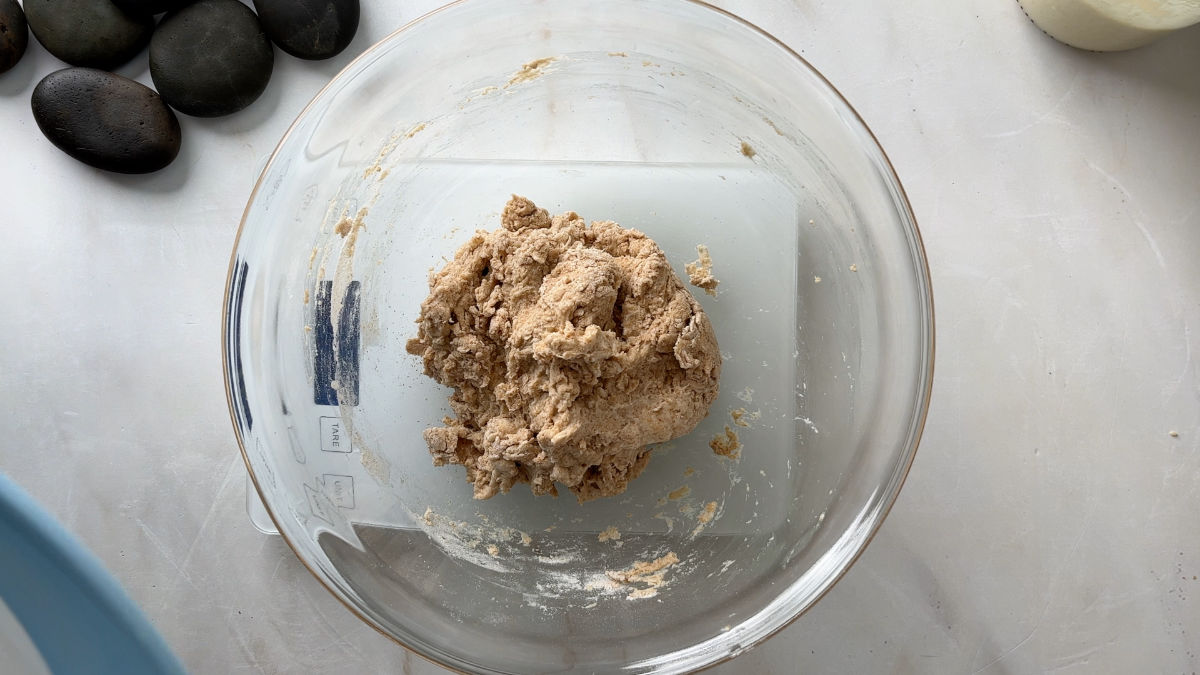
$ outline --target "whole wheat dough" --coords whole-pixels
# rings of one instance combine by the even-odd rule
[[[407,351],[423,358],[425,374],[454,389],[449,401],[456,417],[423,432],[435,465],[464,464],[476,499],[486,499],[527,481],[535,494],[557,494],[556,482],[568,487],[581,501],[621,493],[649,462],[648,445],[688,434],[705,415],[718,392],[721,358],[710,320],[679,279],[656,243],[640,232],[604,220],[589,226],[573,211],[553,217],[524,197],[513,196],[502,213],[502,229],[476,233],[444,268],[430,275],[430,293],[421,305],[417,338],[408,341]]]

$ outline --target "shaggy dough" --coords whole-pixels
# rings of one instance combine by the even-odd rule
[[[673,271],[660,247],[644,234],[609,221],[586,222],[572,211],[553,217],[524,197],[513,196],[502,213],[502,229],[476,233],[443,269],[430,275],[430,294],[421,305],[417,338],[410,340],[406,350],[423,358],[425,374],[454,389],[449,401],[456,417],[423,432],[435,465],[464,464],[476,499],[487,499],[519,482],[528,482],[534,494],[557,494],[556,482],[568,487],[582,501],[621,493],[649,462],[648,445],[688,434],[705,415],[718,392],[721,358],[710,320]]]

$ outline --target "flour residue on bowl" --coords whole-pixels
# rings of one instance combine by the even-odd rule
[[[491,571],[504,573],[516,571],[508,562],[522,558],[529,559],[528,549],[532,543],[532,538],[527,533],[508,527],[498,526],[487,523],[481,525],[451,518],[435,512],[432,507],[427,507],[423,514],[413,519],[442,551],[452,558],[473,564]],[[573,557],[568,557],[560,562],[567,564],[573,561]]]
[[[522,65],[520,69],[510,78],[505,88],[518,84],[531,81],[536,79],[548,72],[547,66],[558,60],[558,57],[544,57],[532,60]]]
[[[412,519],[448,557],[493,572],[506,574],[522,586],[522,602],[526,605],[550,611],[564,601],[576,606],[593,607],[604,599],[636,601],[657,596],[681,575],[686,574],[695,565],[666,547],[653,547],[617,560],[619,568],[598,558],[594,549],[580,543],[546,548],[551,542],[533,540],[528,533],[486,522],[468,522],[439,514],[431,506]],[[624,542],[616,525],[610,525],[597,535],[598,542],[611,542],[618,549]],[[706,523],[713,519],[717,506],[715,501],[700,511],[700,520]]]
[[[381,179],[383,178],[383,163],[391,153],[394,151],[400,140],[399,134],[393,134],[383,145],[378,152],[373,163],[366,168],[363,173],[363,179],[368,178],[375,174]]]
[[[713,520],[717,513],[718,504],[714,501],[709,501],[703,507],[697,517],[697,524],[691,534],[693,538],[702,532]]]
[[[663,521],[667,528],[667,534],[674,530],[675,519],[671,516],[669,516],[662,512],[654,513],[654,518]]]
[[[403,135],[405,139],[410,139],[420,132],[427,128],[427,124],[424,122],[420,122]]]
[[[653,560],[636,562],[631,566],[625,569],[616,571],[611,570],[605,571],[605,577],[616,585],[608,588],[629,589],[630,591],[626,597],[630,600],[642,599],[654,597],[668,582],[666,577],[670,568],[680,562],[676,553],[672,551]],[[595,590],[606,590],[601,588]]]
[[[360,462],[369,475],[382,485],[391,485],[390,475],[391,469],[390,462],[382,455],[374,451],[370,448],[364,445],[360,445]]]
[[[750,423],[761,419],[762,415],[761,410],[756,410],[752,412],[747,411],[743,406],[730,411],[731,420],[735,426],[746,428],[751,427]]]

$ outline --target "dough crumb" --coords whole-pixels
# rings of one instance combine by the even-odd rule
[[[813,278],[814,284],[818,284],[821,283],[822,279],[820,276],[814,276]]]
[[[857,272],[858,268],[856,264],[852,264],[850,265],[849,266],[849,270],[852,272]]]
[[[546,72],[544,67],[556,61],[557,57],[544,57],[527,62],[522,65],[520,70],[511,77],[506,86],[511,86],[515,84],[531,81],[538,78]]]
[[[367,208],[361,208],[356,215],[352,217],[348,215],[343,216],[334,227],[334,232],[344,238],[365,228],[364,220],[367,214]]]
[[[377,155],[373,164],[363,171],[363,179],[368,178],[373,174],[383,174],[383,169],[382,164],[387,159],[391,152],[395,150],[400,140],[399,134],[393,134],[380,150]],[[384,177],[381,175],[380,180]]]
[[[668,500],[675,501],[683,498],[689,495],[691,491],[691,487],[684,485],[672,491],[668,495]]]
[[[1170,430],[1168,433],[1169,436],[1173,438],[1178,438],[1179,436],[1179,432],[1175,430]]]
[[[741,391],[736,394],[739,399],[747,403],[753,403],[753,397],[754,391],[751,387],[746,387]]]
[[[706,294],[715,297],[719,280],[714,277],[712,269],[713,263],[708,247],[704,245],[697,245],[698,259],[685,265],[685,270],[688,275],[691,285],[703,289]]]
[[[615,52],[608,52],[608,56],[615,57],[628,57],[627,53],[623,51],[617,51]]]
[[[427,125],[424,121],[416,125],[405,134],[404,138],[409,139],[413,138],[415,135],[425,129]]]
[[[683,473],[684,477],[689,477],[695,474],[695,468],[688,466],[690,467],[686,467]]]
[[[710,447],[715,454],[733,459],[736,459],[740,457],[742,445],[736,432],[726,425],[723,432],[716,435],[710,442]]]
[[[627,596],[629,600],[649,598],[655,596],[660,588],[666,583],[666,574],[671,566],[680,562],[677,556],[673,551],[668,553],[652,561],[638,561],[625,570],[604,572],[608,579],[619,584],[639,587],[630,592]]]
[[[740,148],[741,154],[748,158],[752,158],[758,153],[745,141],[741,141]]]
[[[703,508],[697,517],[698,524],[692,531],[691,536],[694,537],[701,533],[713,519],[716,513],[717,505],[716,501],[709,501]]]
[[[618,540],[622,537],[619,531],[614,525],[610,525],[598,535],[598,542],[604,542],[612,540]]]
[[[522,545],[529,547],[532,543],[532,539],[530,535],[522,531],[523,532],[519,532],[520,537]]]
[[[761,417],[761,411],[748,412],[745,408],[738,408],[731,410],[730,415],[731,419],[736,426],[746,428],[750,427],[750,422],[759,420]]]
[[[434,523],[434,513],[431,508],[432,507],[427,507],[422,517],[423,521],[428,526],[432,526]]]
[[[477,500],[509,491],[515,483],[528,483],[535,495],[557,495],[556,483],[566,486],[582,501],[621,493],[649,462],[650,446],[687,434],[705,417],[718,392],[722,358],[707,314],[682,284],[658,245],[641,232],[607,221],[586,222],[572,211],[552,217],[526,198],[514,196],[503,210],[500,230],[476,233],[441,270],[430,274],[430,293],[421,305],[417,335],[405,348],[422,359],[425,374],[454,390],[449,400],[454,416],[423,434],[435,465],[462,464]]]
[[[493,544],[490,544],[486,547],[487,553],[493,557],[499,556],[499,549],[497,545]]]
[[[637,561],[631,567],[619,572],[610,571],[605,573],[608,577],[620,583],[633,583],[667,568],[679,562],[677,555],[673,551],[668,553],[652,561]]]

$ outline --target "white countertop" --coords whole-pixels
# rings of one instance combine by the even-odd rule
[[[1200,669],[1200,158],[1200,30],[1191,28],[1134,53],[1088,54],[1059,45],[1033,28],[1013,0],[732,0],[719,3],[766,28],[803,54],[845,94],[878,136],[905,184],[922,229],[934,280],[938,346],[932,410],[915,465],[894,510],[861,560],[817,607],[767,643],[712,673],[821,673],[1191,672]],[[260,166],[304,103],[354,54],[438,2],[364,0],[362,28],[348,52],[328,63],[305,63],[277,51],[275,76],[263,98],[243,113],[215,121],[182,117],[184,147],[175,164],[155,176],[107,175],[70,160],[42,138],[30,114],[29,95],[38,78],[61,65],[34,42],[19,67],[0,77],[0,206],[5,228],[0,253],[0,373],[5,420],[0,465],[96,552],[150,616],[189,669],[197,673],[444,672],[397,646],[351,615],[311,577],[280,538],[258,534],[246,517],[244,471],[226,410],[218,345],[222,290],[237,222]],[[144,56],[120,71],[148,83]]]

